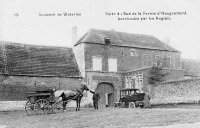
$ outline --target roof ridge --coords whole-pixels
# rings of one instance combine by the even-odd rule
[[[65,48],[72,49],[72,47],[58,46],[42,45],[34,44],[28,44],[16,42],[10,41],[0,40],[0,43],[11,44],[21,46],[29,46],[42,47],[49,48],[47,47],[52,48]]]
[[[75,46],[81,43],[86,43],[101,44],[105,44],[104,40],[102,40],[102,37],[109,37],[113,45],[115,44],[119,46],[121,46],[125,45],[130,47],[134,46],[136,47],[140,47],[147,48],[148,47],[152,49],[156,49],[168,51],[179,52],[179,51],[152,35],[142,34],[137,34],[124,32],[109,30],[103,30],[91,28],[90,30],[86,32],[84,36],[80,38],[78,42],[73,46]]]

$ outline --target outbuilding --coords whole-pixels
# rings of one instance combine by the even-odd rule
[[[22,100],[26,100],[26,92],[29,91],[49,88],[62,89],[74,89],[79,87],[82,79],[72,48],[62,47],[43,46],[22,44],[4,41],[1,41],[0,44],[0,101],[9,101]]]

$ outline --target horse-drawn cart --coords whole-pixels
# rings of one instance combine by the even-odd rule
[[[53,89],[50,89],[46,90],[38,91],[28,92],[27,95],[28,100],[25,106],[25,110],[28,115],[39,114],[55,113],[58,110],[63,110],[62,105],[62,100],[58,102],[55,99],[54,93]]]
[[[80,103],[83,96],[83,92],[84,90],[89,91],[89,90],[85,83],[82,83],[80,89],[72,90],[60,90],[56,91],[52,89],[49,89],[40,91],[28,92],[27,94],[28,100],[25,106],[25,110],[28,115],[37,114],[55,113],[57,112],[66,110],[66,104],[70,101],[75,100],[77,104],[76,111],[79,111],[80,109]]]

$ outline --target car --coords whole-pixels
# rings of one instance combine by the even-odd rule
[[[137,108],[143,108],[145,104],[144,100],[145,94],[146,93],[143,93],[139,92],[139,89],[131,88],[123,88],[125,89],[121,89],[120,92],[120,98],[119,102],[115,102],[114,105],[114,107],[122,107]]]

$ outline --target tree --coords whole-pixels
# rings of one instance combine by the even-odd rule
[[[165,81],[165,76],[169,73],[163,70],[164,67],[160,61],[157,61],[153,66],[150,71],[149,78],[149,83],[152,84],[157,85],[155,84],[161,82]]]

